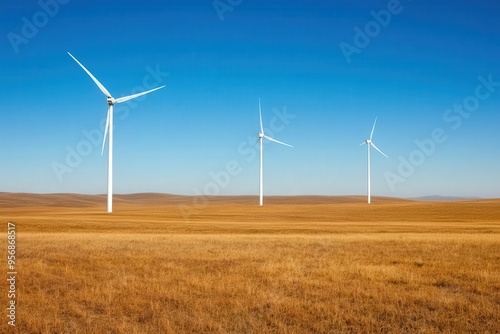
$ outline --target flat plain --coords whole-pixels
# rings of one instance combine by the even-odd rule
[[[266,197],[265,207],[259,207],[257,196],[199,198],[154,194],[116,195],[114,214],[105,213],[106,197],[64,194],[41,195],[0,193],[1,234],[7,235],[7,221],[13,221],[16,226],[17,311],[15,329],[7,325],[8,318],[2,316],[1,332],[36,333],[500,333],[500,199],[445,202],[428,202],[374,197],[371,206],[364,203],[364,197],[351,196],[339,197]],[[6,310],[8,285],[4,280],[0,297],[1,308]],[[3,236],[0,254],[4,260],[7,256],[7,238]]]

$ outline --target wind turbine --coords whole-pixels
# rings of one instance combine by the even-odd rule
[[[270,141],[293,148],[294,147],[290,145],[279,141],[266,135],[265,136],[262,120],[262,116],[260,98],[259,99],[259,104],[260,126],[260,132],[258,135],[258,140],[260,143],[260,183],[259,181],[260,189],[260,206],[263,206],[263,138],[264,138]]]
[[[127,96],[122,97],[115,99],[101,83],[78,61],[72,54],[68,52],[68,53],[83,69],[90,77],[104,94],[105,94],[107,98],[108,110],[106,122],[105,131],[103,139],[102,150],[101,155],[103,155],[104,148],[106,140],[106,137],[109,131],[108,154],[108,186],[107,209],[108,213],[112,213],[112,192],[113,176],[112,172],[113,160],[112,158],[113,154],[113,107],[115,103],[121,103],[141,96],[165,87],[165,85],[143,92]]]
[[[360,146],[365,145],[366,143],[368,150],[368,184],[367,188],[368,192],[368,202],[370,205],[371,201],[370,176],[370,147],[373,146],[376,150],[387,158],[388,158],[387,155],[382,152],[372,141],[372,139],[375,127],[377,121],[377,117],[376,117],[371,131],[370,138],[364,141]]]

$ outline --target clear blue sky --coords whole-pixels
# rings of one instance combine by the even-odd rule
[[[407,197],[438,195],[500,197],[500,5],[495,1],[431,0],[371,1],[360,6],[353,1],[300,1],[220,0],[216,9],[212,0],[168,1],[21,1],[5,0],[0,6],[1,19],[0,88],[0,191],[50,193],[55,192],[106,193],[107,156],[101,157],[100,143],[91,144],[82,132],[97,130],[107,111],[106,99],[84,71],[66,54],[71,52],[117,97],[129,94],[139,86],[167,85],[132,106],[115,106],[114,193],[157,192],[191,195],[208,190],[223,194],[258,194],[258,158],[255,143],[259,129],[258,98],[261,97],[264,123],[276,139],[295,145],[293,149],[270,143],[264,149],[265,187],[266,195],[342,195],[366,193],[366,147],[359,146],[369,135],[375,116],[379,118],[373,140],[390,158],[372,152],[372,195]],[[214,191],[211,174],[222,172],[230,162],[238,164],[227,182],[223,179]],[[80,150],[80,160],[67,161],[69,150]],[[418,148],[415,140],[426,141],[425,149]]]

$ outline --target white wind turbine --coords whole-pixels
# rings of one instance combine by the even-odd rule
[[[259,105],[260,125],[260,132],[258,135],[258,140],[260,143],[260,184],[259,182],[260,188],[260,206],[264,205],[263,204],[263,138],[265,138],[269,140],[277,143],[283,145],[294,148],[290,145],[279,141],[266,135],[265,136],[262,120],[262,116],[260,100],[259,98]]]
[[[382,152],[372,141],[372,139],[375,127],[377,120],[377,116],[376,118],[371,131],[370,138],[364,141],[360,146],[366,144],[368,148],[368,184],[367,188],[368,192],[368,203],[371,203],[371,199],[370,178],[370,147],[373,146],[376,150],[387,158],[387,155]]]
[[[112,211],[112,185],[113,181],[112,168],[113,162],[112,158],[113,148],[113,105],[116,103],[121,103],[141,96],[162,88],[166,86],[165,85],[143,92],[115,99],[111,95],[105,87],[82,65],[72,54],[68,52],[68,53],[83,69],[91,78],[96,84],[102,92],[106,95],[107,99],[108,109],[105,131],[103,139],[102,150],[101,155],[103,155],[104,148],[107,135],[109,131],[108,156],[108,185],[107,210],[110,214]]]

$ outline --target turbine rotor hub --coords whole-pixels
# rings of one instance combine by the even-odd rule
[[[115,99],[112,97],[108,97],[107,99],[107,103],[110,107],[111,106],[115,104]]]
[[[258,137],[262,139],[264,136],[264,134],[260,133],[259,132]]]

